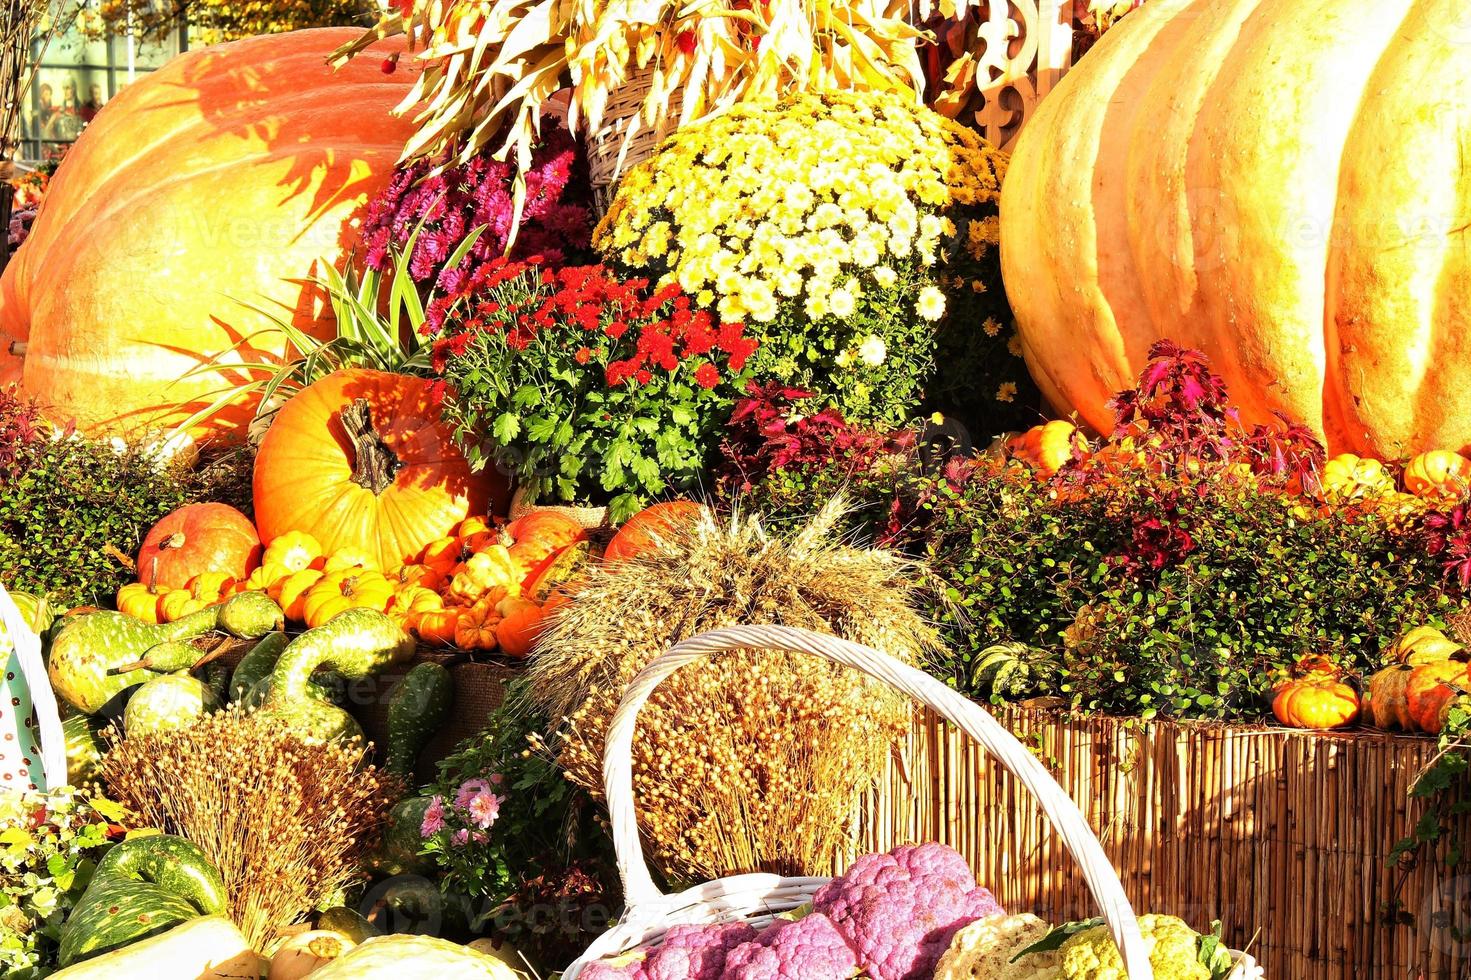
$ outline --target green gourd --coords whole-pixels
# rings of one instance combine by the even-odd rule
[[[419,755],[430,738],[448,716],[453,698],[453,683],[449,671],[438,663],[426,662],[415,665],[395,687],[392,693],[387,714],[388,737],[387,741],[386,764],[388,771],[407,778],[412,776]]]
[[[228,693],[228,689],[231,673],[229,668],[223,661],[215,661],[206,665],[204,673],[204,682],[213,695],[217,707],[225,704]]]
[[[420,796],[401,800],[392,808],[380,844],[369,860],[369,869],[376,874],[387,877],[427,874],[432,868],[432,859],[418,854],[423,845],[422,825],[425,813],[432,801],[432,797]]]
[[[106,749],[99,734],[104,723],[81,714],[74,714],[62,720],[67,766],[67,782],[75,787],[92,779]]]
[[[130,697],[124,713],[123,724],[127,736],[132,737],[188,727],[204,715],[217,709],[219,702],[214,692],[205,682],[186,673],[158,676],[141,685]]]
[[[285,648],[271,673],[270,690],[261,709],[313,737],[329,741],[362,734],[360,726],[344,710],[321,700],[312,692],[314,672],[332,671],[349,681],[370,677],[410,658],[416,649],[414,639],[385,614],[364,607],[344,610],[325,625],[304,632]]]
[[[100,861],[87,888],[63,926],[60,937],[59,962],[62,967],[111,951],[199,916],[224,913],[227,899],[223,879],[199,848],[185,839],[168,834],[126,839],[112,848]]]
[[[138,660],[113,669],[115,673],[125,673],[137,670],[145,670],[161,673],[172,673],[178,671],[191,669],[204,655],[202,651],[192,643],[186,640],[170,640],[158,644],[151,648]]]
[[[368,939],[382,934],[380,930],[357,912],[344,906],[334,906],[321,913],[316,924],[316,929],[334,932],[359,945]]]
[[[281,606],[263,592],[247,591],[236,595],[225,601],[219,608],[218,628],[238,639],[254,639],[284,628],[285,616]]]
[[[269,632],[242,658],[231,677],[228,695],[231,702],[241,701],[265,678],[270,676],[280,655],[291,640],[286,632]]]
[[[167,624],[149,625],[121,613],[102,611],[67,617],[52,641],[49,662],[49,675],[54,691],[75,708],[87,714],[95,714],[120,692],[143,682],[156,674],[146,669],[117,674],[118,668],[136,662],[160,643],[200,636],[215,628],[219,607],[211,607]]]

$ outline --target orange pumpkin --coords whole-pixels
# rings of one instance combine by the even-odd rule
[[[1466,55],[1461,1],[1351,0],[1324,4],[1261,0],[1145,2],[1061,80],[1023,127],[1007,170],[1001,201],[1001,264],[1027,364],[1051,406],[1076,411],[1098,432],[1111,427],[1110,397],[1133,383],[1155,341],[1166,338],[1207,353],[1248,422],[1269,422],[1278,410],[1318,431],[1330,449],[1396,459],[1430,447],[1471,445],[1470,321],[1464,305],[1471,258],[1464,246],[1466,122],[1471,76],[1459,69]]]
[[[462,604],[474,603],[496,588],[508,594],[519,591],[524,572],[504,545],[494,544],[483,551],[471,555],[462,565],[458,566],[449,585],[448,594],[451,599]]]
[[[176,589],[161,595],[158,605],[158,617],[163,622],[173,622],[208,607],[208,603],[195,597],[186,589]]]
[[[1462,651],[1461,645],[1455,642],[1433,627],[1422,625],[1409,630],[1396,639],[1386,654],[1393,662],[1415,666],[1443,661]]]
[[[345,27],[277,34],[191,50],[129,85],[108,102],[67,154],[68,163],[50,183],[43,213],[0,280],[0,384],[19,374],[26,388],[87,428],[161,423],[201,407],[221,384],[219,375],[187,373],[249,337],[249,357],[280,357],[288,342],[268,317],[282,311],[299,328],[318,337],[331,336],[331,317],[320,289],[311,285],[322,259],[337,260],[352,250],[363,205],[385,185],[415,123],[392,111],[415,81],[420,66],[406,57],[392,75],[378,71],[377,62],[404,49],[398,38],[374,45],[377,55],[333,70],[325,61],[334,49],[360,32]],[[140,301],[152,310],[145,323],[125,308]],[[11,356],[11,340],[27,343],[23,361]],[[220,421],[241,421],[249,416],[243,405]]]
[[[254,469],[254,502],[259,531],[268,543],[291,531],[312,532],[329,554],[355,548],[372,557],[377,567],[389,572],[414,559],[429,543],[444,536],[470,513],[482,513],[491,502],[505,498],[506,482],[493,472],[474,474],[451,438],[425,379],[369,370],[345,370],[332,373],[298,393],[281,408],[260,446]]]
[[[666,538],[673,529],[683,524],[695,522],[708,512],[707,508],[700,504],[689,501],[673,501],[651,505],[633,516],[622,526],[609,543],[603,555],[604,562],[619,561],[658,547],[661,538]]]
[[[383,612],[394,595],[393,584],[379,572],[365,569],[354,569],[346,571],[326,574],[306,592],[302,600],[303,620],[310,627],[314,628],[325,624],[338,614],[348,609],[367,608]]]
[[[1406,489],[1420,498],[1440,502],[1453,502],[1465,496],[1471,484],[1471,460],[1461,454],[1444,450],[1433,450],[1416,455],[1405,465],[1404,480]]]
[[[490,603],[478,603],[460,612],[456,624],[454,639],[454,645],[465,650],[494,650],[497,646],[498,627],[501,621],[500,615]]]
[[[149,624],[157,624],[162,621],[160,617],[160,598],[173,590],[161,589],[139,582],[123,586],[117,593],[116,602],[118,611]]]
[[[1288,681],[1277,689],[1273,702],[1273,713],[1280,723],[1293,727],[1311,729],[1331,729],[1349,725],[1357,718],[1359,710],[1359,697],[1354,688],[1333,676],[1325,674],[1313,674]]]
[[[1029,429],[1012,448],[1013,456],[1027,463],[1041,476],[1050,477],[1056,474],[1064,465],[1087,452],[1089,443],[1073,423],[1063,420],[1054,420]]]
[[[212,604],[220,601],[222,597],[228,596],[236,580],[231,576],[217,572],[207,572],[196,576],[190,580],[187,587],[192,595],[206,604]]]
[[[148,532],[138,553],[137,565],[140,581],[173,589],[184,588],[190,580],[201,573],[218,572],[237,579],[244,579],[260,562],[262,550],[255,526],[239,511],[227,505],[215,503],[199,503],[184,506],[165,516]]]
[[[287,574],[294,573],[326,561],[321,545],[313,535],[302,531],[289,531],[274,539],[266,549],[262,559],[262,565],[277,565]]]
[[[433,569],[442,575],[448,576],[456,565],[469,556],[463,550],[460,537],[451,535],[436,539],[425,546],[418,558],[418,563]]]
[[[321,569],[308,568],[279,580],[268,593],[282,608],[288,619],[303,623],[306,619],[305,600],[307,592],[321,581],[326,573]]]
[[[508,656],[521,658],[529,654],[539,634],[543,620],[543,611],[540,605],[523,598],[511,597],[500,602],[496,608],[501,618],[495,629],[496,640],[502,652]]]
[[[460,617],[465,610],[461,608],[445,608],[420,613],[413,621],[412,628],[423,642],[434,645],[445,646],[454,645]]]
[[[575,542],[586,540],[586,529],[566,515],[550,510],[535,510],[511,522],[503,529],[502,540],[507,546],[511,557],[519,567],[523,576],[554,552]]]
[[[1404,695],[1407,712],[1412,729],[1433,734],[1439,732],[1442,707],[1456,695],[1469,689],[1467,664],[1455,661],[1443,661],[1417,667],[1411,670],[1405,685]]]
[[[539,565],[526,575],[520,591],[523,596],[535,602],[545,602],[552,593],[578,577],[582,572],[590,557],[590,544],[584,541],[565,547],[550,555]]]

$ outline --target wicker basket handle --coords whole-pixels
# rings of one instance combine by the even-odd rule
[[[618,864],[628,908],[664,899],[643,857],[633,797],[631,750],[638,712],[656,687],[684,665],[714,654],[737,650],[800,651],[846,665],[887,683],[927,705],[978,741],[1032,792],[1079,866],[1123,956],[1128,975],[1135,980],[1154,980],[1134,912],[1113,867],[1081,811],[1026,748],[983,708],[920,670],[861,644],[797,628],[774,626],[739,626],[712,630],[676,644],[637,675],[625,693],[609,728],[604,756],[604,779]]]

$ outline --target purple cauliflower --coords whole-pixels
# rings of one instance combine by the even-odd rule
[[[830,919],[820,913],[811,913],[796,921],[780,920],[761,932],[756,938],[731,950],[726,960],[723,980],[844,980],[857,974],[858,956]]]
[[[757,935],[756,930],[746,923],[734,923],[695,925],[679,925],[670,929],[659,946],[642,959],[619,965],[602,962],[589,964],[580,975],[584,980],[719,980],[723,977],[729,952]]]
[[[901,846],[886,854],[871,854],[858,859],[845,874],[818,890],[813,909],[828,916],[858,954],[859,965],[875,980],[929,980],[958,930],[981,917],[1004,912],[991,893],[977,884],[965,860],[951,848],[933,842],[916,846]]]

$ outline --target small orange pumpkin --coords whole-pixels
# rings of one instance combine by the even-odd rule
[[[1282,724],[1298,728],[1323,730],[1343,727],[1355,721],[1359,712],[1359,698],[1354,688],[1336,677],[1320,673],[1289,680],[1278,688],[1272,706],[1274,715]]]
[[[605,549],[603,560],[609,562],[623,560],[658,547],[662,538],[666,538],[672,530],[683,524],[694,522],[707,513],[707,507],[691,501],[673,501],[651,505],[631,517],[618,531]]]
[[[172,622],[206,608],[208,603],[194,597],[188,589],[175,589],[161,596],[158,607],[159,618],[164,622]]]
[[[305,622],[304,600],[307,592],[319,582],[326,574],[322,569],[307,568],[288,576],[274,584],[267,592],[282,608],[288,619],[299,622]]]
[[[541,606],[529,600],[517,597],[510,597],[499,602],[497,610],[501,618],[495,630],[497,642],[502,652],[509,656],[521,658],[529,654],[540,632],[544,614]]]
[[[1065,420],[1054,420],[1027,430],[1012,448],[1012,456],[1025,462],[1043,477],[1051,477],[1069,462],[1086,454],[1089,447],[1086,439],[1075,425]]]
[[[1410,673],[1405,685],[1404,696],[1407,713],[1413,729],[1433,734],[1439,733],[1441,722],[1441,708],[1450,700],[1470,687],[1467,664],[1448,660],[1415,667]]]
[[[520,568],[522,577],[554,552],[569,545],[587,539],[586,529],[566,515],[550,510],[534,510],[507,525],[501,539]]]
[[[423,564],[410,564],[402,567],[390,577],[399,591],[412,587],[419,587],[438,593],[446,583],[446,575],[435,566]]]
[[[362,549],[354,547],[344,547],[325,557],[322,568],[329,574],[353,569],[372,569],[376,571],[379,567],[375,558]]]
[[[1340,506],[1360,501],[1391,499],[1396,492],[1393,477],[1379,460],[1350,453],[1342,453],[1330,459],[1324,464],[1320,480],[1324,499],[1333,504]]]
[[[165,588],[157,588],[138,582],[123,586],[117,593],[116,602],[117,608],[120,612],[149,624],[157,624],[162,621],[160,617],[160,599],[173,590]]]
[[[383,612],[394,594],[393,584],[378,571],[355,568],[324,575],[303,597],[302,607],[306,624],[313,628],[323,625],[346,609],[365,608]]]
[[[467,557],[462,548],[461,539],[457,536],[449,536],[439,538],[427,544],[418,557],[418,564],[434,569],[444,576],[448,576],[454,567]]]
[[[412,628],[423,642],[433,645],[444,646],[454,645],[460,616],[465,610],[461,608],[443,608],[418,614],[412,622]]]
[[[292,572],[272,561],[259,566],[244,580],[238,584],[241,591],[259,591],[269,593],[274,586]]]
[[[1444,502],[1457,500],[1464,496],[1471,485],[1471,459],[1449,450],[1431,450],[1415,456],[1407,463],[1404,473],[1404,482],[1407,490],[1419,497]]]
[[[457,620],[454,638],[454,645],[465,650],[496,650],[498,629],[501,619],[495,608],[488,603],[479,603],[461,611]]]
[[[285,570],[285,574],[301,571],[325,561],[321,545],[313,535],[300,530],[287,532],[274,539],[266,549],[262,560],[263,564],[274,564]]]

